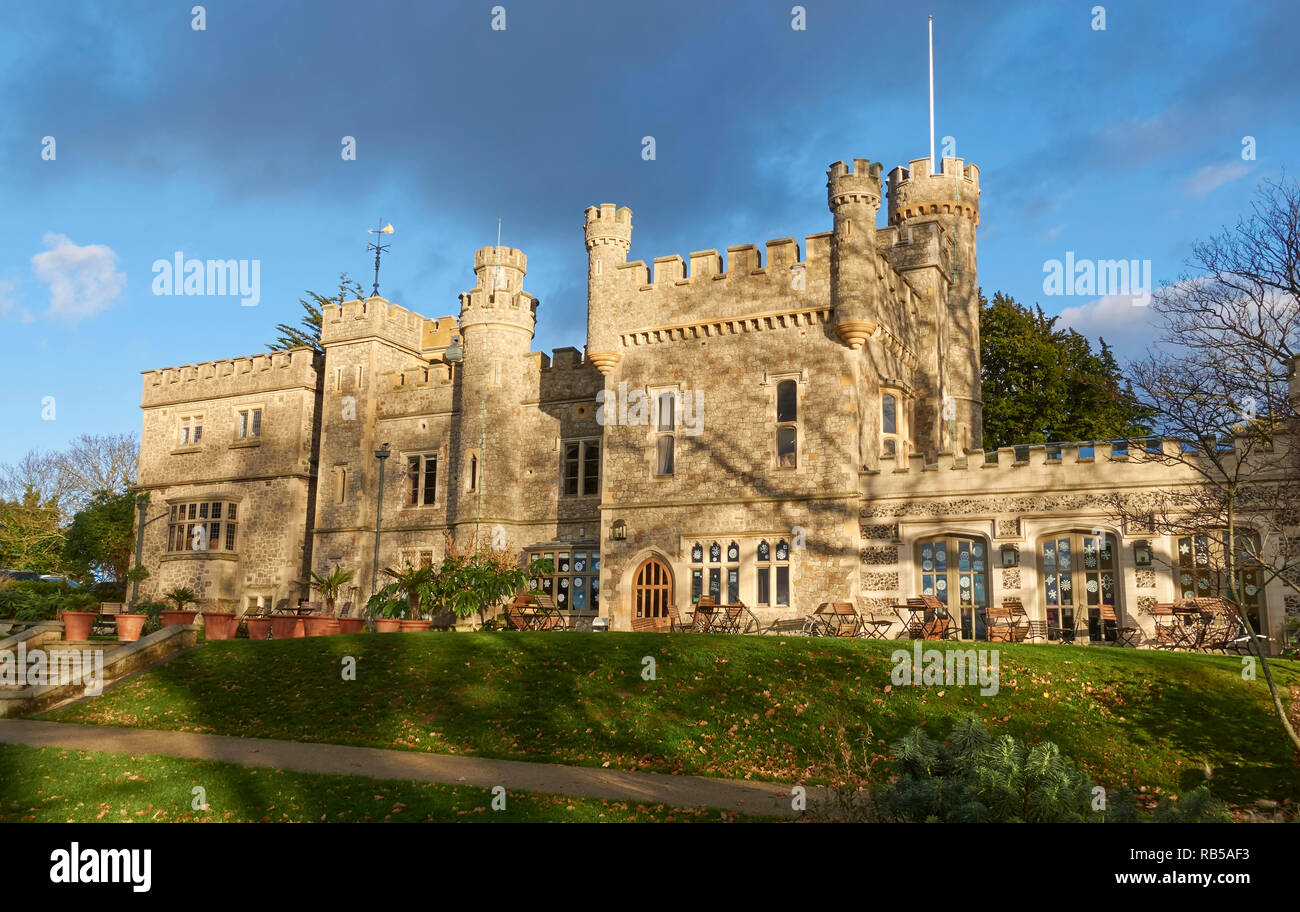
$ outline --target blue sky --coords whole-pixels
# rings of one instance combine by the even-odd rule
[[[0,351],[8,383],[0,462],[89,433],[139,431],[140,370],[264,351],[277,322],[297,322],[303,289],[331,292],[341,270],[371,286],[366,230],[382,218],[397,227],[380,281],[385,297],[430,317],[457,312],[456,294],[472,286],[473,250],[501,240],[529,254],[527,289],[542,300],[535,349],[585,342],[585,257],[581,228],[585,206],[611,201],[634,209],[633,260],[828,231],[824,169],[834,160],[868,156],[890,168],[927,155],[926,14],[935,15],[937,135],[982,169],[979,283],[1031,302],[1136,356],[1152,338],[1142,310],[1119,298],[1043,296],[1044,262],[1065,257],[1150,260],[1156,282],[1180,276],[1192,244],[1240,218],[1260,180],[1281,176],[1299,143],[1294,11],[1287,3],[1105,3],[1105,30],[1093,29],[1095,2],[890,4],[807,2],[805,31],[792,29],[791,3],[327,2],[208,2],[205,31],[192,29],[191,2],[6,4],[0,15],[0,157]],[[260,260],[260,304],[247,308],[232,296],[155,296],[151,266],[179,251],[192,258]],[[356,161],[340,157],[344,135],[356,137]],[[493,5],[506,8],[505,30],[491,29]],[[655,137],[655,160],[642,159],[643,136]],[[55,420],[42,420],[44,398],[53,396]],[[1256,158],[1242,160],[1246,136],[1254,137]],[[41,157],[47,135],[55,140],[55,159]]]

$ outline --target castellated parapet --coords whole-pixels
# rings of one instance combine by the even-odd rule
[[[315,389],[322,363],[311,348],[302,347],[293,349],[146,371],[142,371],[143,383],[142,407],[146,408],[289,389]]]
[[[388,342],[415,353],[420,351],[425,318],[379,296],[358,299],[337,304],[327,304],[322,309],[322,345],[377,339]]]
[[[888,175],[888,221],[891,226],[910,218],[937,215],[963,215],[979,223],[979,167],[973,164],[966,165],[960,157],[943,158],[939,173],[931,173],[931,159],[924,158],[911,161],[909,168],[897,167]]]
[[[462,306],[459,321],[460,332],[468,340],[479,326],[491,327],[497,334],[508,331],[516,332],[521,338],[507,347],[518,353],[525,352],[534,332],[537,299],[522,288],[527,266],[527,256],[520,250],[504,247],[485,247],[476,251],[474,271],[476,276],[476,287],[461,295]]]

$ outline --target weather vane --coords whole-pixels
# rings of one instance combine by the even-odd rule
[[[379,274],[381,254],[389,249],[390,245],[380,243],[380,235],[390,235],[394,233],[394,229],[391,223],[379,228],[373,229],[368,229],[368,233],[376,235],[375,240],[368,244],[366,250],[375,250],[375,278],[372,295],[379,297]]]

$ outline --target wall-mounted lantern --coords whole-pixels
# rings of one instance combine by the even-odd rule
[[[1152,553],[1150,542],[1146,540],[1139,540],[1134,543],[1134,563],[1136,567],[1143,568],[1149,568],[1152,564]]]
[[[1012,568],[1019,566],[1019,551],[1016,545],[1012,544],[1003,544],[1000,549],[1001,555],[1001,564],[1003,568]]]
[[[627,525],[624,520],[620,519],[613,522],[611,529],[611,538],[616,541],[622,541],[626,540],[627,534]]]
[[[464,353],[460,335],[453,335],[449,345],[445,351],[444,356],[449,363],[458,364],[463,361]]]

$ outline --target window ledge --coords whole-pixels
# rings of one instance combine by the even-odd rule
[[[170,452],[171,455],[176,455],[200,452],[203,446],[199,445],[194,445],[190,444],[173,448]]]
[[[237,439],[229,444],[229,448],[259,447],[262,444],[260,438],[253,438],[251,439]]]
[[[160,556],[160,561],[185,560],[200,560],[209,559],[230,560],[234,561],[239,559],[238,552],[220,550],[218,551],[201,551],[169,552]]]

